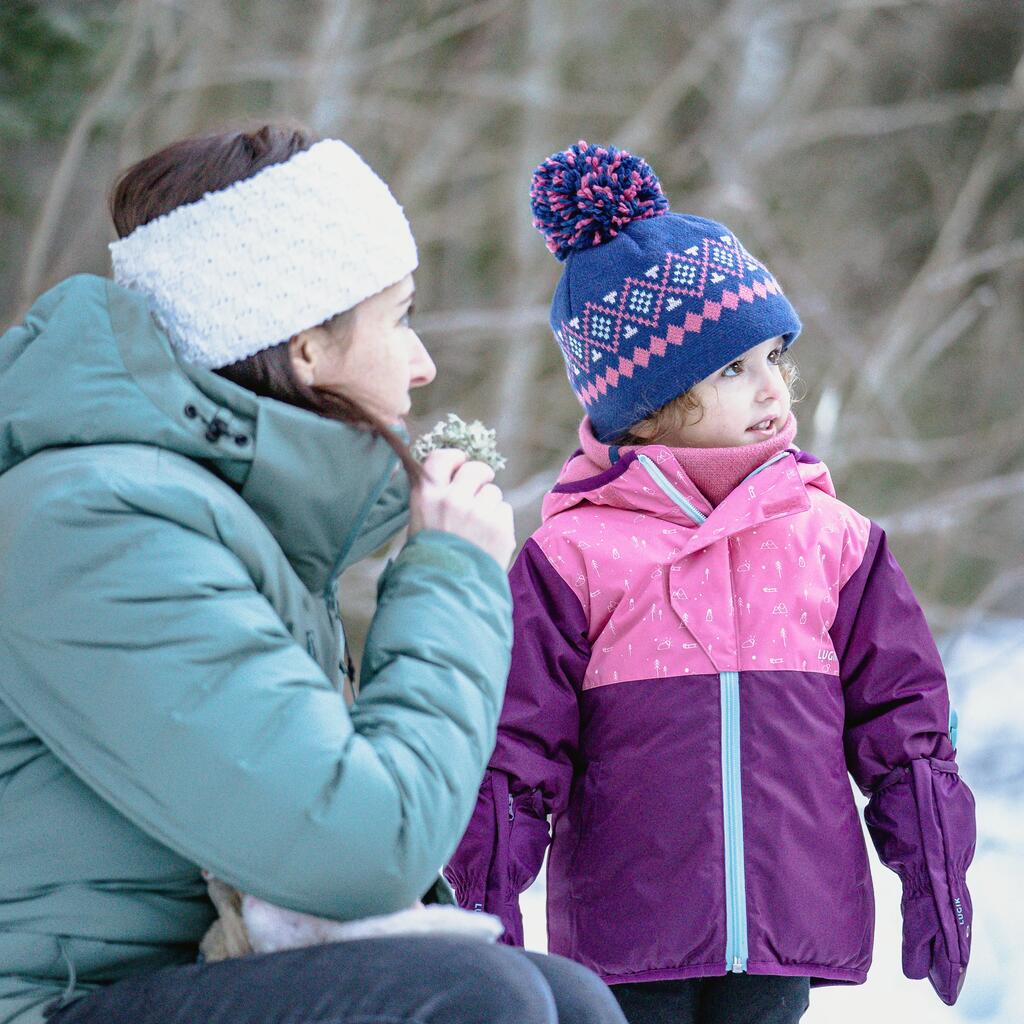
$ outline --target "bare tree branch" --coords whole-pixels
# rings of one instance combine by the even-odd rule
[[[903,294],[890,319],[891,327],[859,383],[858,396],[881,390],[896,360],[902,357],[924,315],[931,309],[934,299],[927,286],[928,281],[959,259],[969,230],[976,220],[1004,160],[1003,150],[1007,143],[1007,120],[997,115],[990,126],[953,205],[938,234],[929,256]],[[1024,56],[1018,60],[1011,82],[1011,90],[1019,98],[1024,95]]]
[[[943,7],[955,4],[959,0],[830,0],[819,2],[815,0],[796,0],[798,1],[767,6],[761,17],[773,25],[794,25],[849,13],[868,13],[876,11],[925,7]]]
[[[418,314],[416,320],[417,330],[425,334],[473,332],[483,335],[498,333],[514,333],[530,329],[548,326],[549,306],[537,304],[532,306],[494,309],[464,309]]]
[[[683,96],[704,81],[717,62],[724,58],[738,28],[737,4],[729,0],[708,28],[698,36],[682,60],[664,75],[660,75],[655,89],[637,105],[636,109],[613,133],[618,145],[626,149],[642,149],[649,146]]]
[[[996,501],[1024,495],[1024,472],[1014,472],[985,479],[930,496],[927,500],[902,511],[881,518],[881,524],[891,534],[908,534],[931,533],[952,529],[977,514],[979,506],[986,506]]]
[[[26,309],[42,286],[51,247],[60,216],[75,179],[76,173],[85,152],[90,133],[115,96],[119,94],[130,78],[143,49],[150,12],[148,0],[135,0],[125,39],[119,44],[119,56],[106,80],[81,111],[68,137],[30,239],[18,291],[18,305]]]
[[[1024,260],[1024,239],[1016,239],[1012,241],[993,246],[983,251],[964,258],[956,264],[933,275],[925,284],[930,291],[938,292],[962,286],[973,278],[983,274],[988,274]]]
[[[1024,109],[1024,98],[1016,90],[999,86],[983,86],[972,90],[941,95],[933,99],[913,101],[870,107],[836,108],[813,115],[780,130],[773,128],[754,133],[748,144],[762,160],[775,159],[790,151],[832,141],[881,136],[941,123],[969,115],[986,115],[998,112],[1017,112]]]

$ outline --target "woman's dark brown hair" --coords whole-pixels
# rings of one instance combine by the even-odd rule
[[[318,136],[299,126],[275,124],[250,132],[235,131],[190,138],[172,144],[127,168],[116,182],[110,196],[110,212],[119,237],[125,237],[136,228],[183,205],[198,201],[207,193],[221,190],[234,183],[251,177],[265,168],[285,161],[319,141]],[[418,479],[421,470],[408,448],[386,424],[353,400],[337,392],[304,384],[294,373],[287,338],[279,343],[230,365],[216,369],[216,373],[256,394],[270,397],[330,418],[367,429],[384,439],[397,454],[412,481]],[[343,345],[352,313],[349,309],[323,324]]]

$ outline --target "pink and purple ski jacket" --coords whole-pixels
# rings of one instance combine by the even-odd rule
[[[516,627],[512,665],[497,743],[468,831],[446,870],[461,905],[500,915],[510,942],[523,942],[518,897],[539,871],[553,821],[547,892],[549,949],[592,967],[609,983],[720,975],[729,971],[810,977],[815,984],[863,982],[872,957],[873,895],[868,861],[848,773],[870,800],[865,816],[879,856],[903,879],[907,975],[930,978],[945,1002],[956,1000],[969,952],[971,909],[965,879],[975,840],[973,797],[957,774],[945,674],[921,611],[878,526],[837,500],[826,467],[810,455],[790,449],[754,472],[713,510],[667,447],[632,448],[604,471],[581,452],[569,461],[543,505],[543,524],[525,545],[511,572]]]

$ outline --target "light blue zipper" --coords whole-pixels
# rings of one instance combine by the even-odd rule
[[[738,672],[721,672],[720,677],[721,715],[721,732],[726,892],[726,922],[727,926],[726,955],[727,970],[738,973],[746,972],[748,957],[747,918],[742,807],[740,748],[740,709],[739,676]]]
[[[639,452],[637,459],[661,490],[699,525],[703,524],[707,518],[700,510],[681,494],[649,457]],[[772,457],[745,477],[743,482],[752,478],[790,454],[787,450]]]
[[[774,456],[755,469],[744,478],[743,482],[750,479],[792,453],[787,450],[778,453]]]
[[[727,938],[726,943],[726,963],[728,972],[745,973],[748,966],[747,904],[745,886],[745,860],[742,807],[741,762],[740,696],[738,672],[721,672],[720,676],[722,748],[723,807],[725,845]],[[790,452],[784,451],[775,455],[745,477],[744,483],[786,457]]]
[[[637,455],[637,459],[661,490],[700,526],[708,518],[677,490],[649,457],[641,453]]]
[[[739,672],[720,672],[721,745],[726,896],[726,967],[729,972],[742,973],[747,970],[748,954],[747,916],[741,782]],[[673,486],[657,466],[646,455],[638,454],[637,459],[661,490],[700,526],[707,518]],[[777,462],[787,454],[783,451],[749,474],[748,479]]]

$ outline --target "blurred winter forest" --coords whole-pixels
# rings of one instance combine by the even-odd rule
[[[1024,603],[1024,345],[1024,5],[1018,0],[614,0],[307,0],[132,0],[124,2],[2,0],[0,11],[0,313],[6,326],[42,288],[75,271],[108,272],[105,194],[119,168],[185,134],[285,116],[347,140],[387,179],[409,214],[421,249],[417,326],[439,363],[438,381],[417,399],[418,427],[453,409],[496,426],[510,464],[503,481],[516,506],[522,536],[538,522],[539,498],[572,448],[579,413],[545,318],[559,268],[530,224],[527,196],[530,171],[544,156],[578,139],[612,143],[647,156],[674,207],[722,219],[776,272],[806,326],[796,351],[808,393],[798,409],[801,445],[827,460],[841,494],[884,525],[940,632],[990,614],[1018,615]],[[370,594],[366,569],[348,584]]]
[[[54,3],[7,0],[0,7],[0,222],[3,232],[0,309],[9,324],[41,289],[75,270],[107,271],[105,194],[118,169],[182,134],[289,117],[349,141],[384,175],[410,214],[422,254],[418,327],[438,361],[438,381],[417,400],[422,426],[453,409],[495,425],[511,466],[504,476],[523,535],[538,521],[538,502],[573,443],[579,414],[547,326],[547,304],[559,270],[528,219],[528,173],[544,156],[581,137],[643,153],[659,174],[674,207],[724,219],[773,270],[805,319],[798,355],[808,392],[799,409],[801,443],[827,461],[843,496],[884,523],[938,630],[957,629],[978,615],[1020,612],[1024,595],[1024,408],[1024,7],[1019,0],[835,0],[646,2],[506,0],[391,2],[364,0],[146,0]]]
[[[438,381],[417,396],[415,429],[426,429],[450,409],[496,426],[509,466],[501,481],[515,505],[521,538],[538,524],[540,498],[573,448],[580,413],[546,322],[559,267],[530,223],[527,194],[531,170],[545,156],[581,138],[644,154],[658,173],[673,207],[724,220],[779,279],[806,324],[795,351],[805,383],[798,441],[828,462],[841,496],[883,524],[947,651],[989,622],[1024,618],[1024,4],[1019,0],[213,0],[0,0],[0,321],[12,323],[40,290],[73,271],[108,272],[106,193],[119,168],[186,134],[285,117],[348,140],[388,181],[410,216],[421,252],[415,323],[439,364]],[[975,746],[971,782],[1011,796],[1024,780],[1020,738]],[[343,604],[357,638],[371,606],[377,558],[345,574]],[[1015,625],[998,658],[1021,658],[1024,632]],[[991,718],[992,738],[1002,736],[1004,703]],[[1021,704],[1017,683],[1000,691]],[[984,679],[984,666],[957,686]]]

